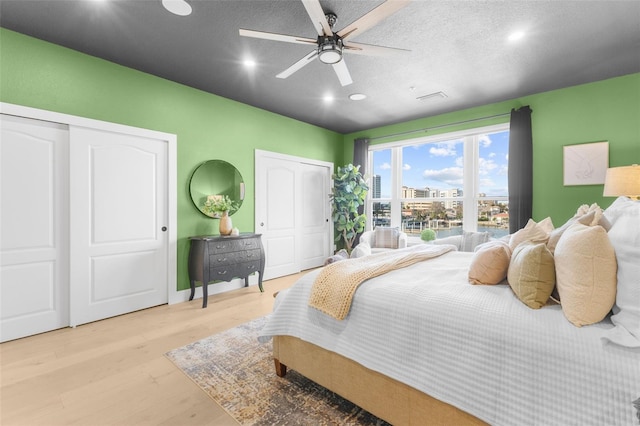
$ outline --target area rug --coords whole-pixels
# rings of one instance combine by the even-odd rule
[[[289,370],[284,378],[276,376],[273,363],[271,342],[260,344],[256,338],[269,317],[262,317],[226,331],[171,351],[165,355],[204,391],[242,425],[388,425],[385,422],[323,387],[305,378],[296,372]]]

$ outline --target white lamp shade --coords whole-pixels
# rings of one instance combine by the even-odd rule
[[[637,199],[640,195],[640,166],[636,164],[630,166],[616,167],[607,169],[606,173],[603,196],[627,196],[633,199]]]

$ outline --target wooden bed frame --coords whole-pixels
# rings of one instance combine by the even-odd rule
[[[288,367],[330,390],[336,393],[378,417],[394,425],[486,425],[486,423],[467,413],[451,405],[438,400],[409,386],[364,367],[356,362],[307,342],[291,336],[273,336],[273,353],[277,375],[284,378]]]

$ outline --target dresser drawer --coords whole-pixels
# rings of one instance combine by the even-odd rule
[[[242,271],[242,275],[245,276],[249,274],[260,270],[260,260],[258,259],[256,260],[244,262],[239,265],[239,269]]]
[[[261,255],[261,249],[252,249],[252,250],[229,252],[221,252],[209,255],[209,263],[210,267],[216,267],[224,265],[229,265],[243,262],[249,260],[260,259]]]
[[[209,254],[224,253],[248,250],[255,249],[260,249],[261,244],[259,239],[255,238],[249,238],[245,239],[226,240],[218,241],[209,241]]]
[[[260,259],[255,259],[257,260],[243,262],[229,265],[224,265],[210,268],[210,279],[218,281],[230,281],[234,278],[243,278],[252,273],[260,270]]]

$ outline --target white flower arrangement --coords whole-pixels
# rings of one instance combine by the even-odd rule
[[[235,201],[231,200],[229,196],[225,195],[209,195],[204,203],[202,207],[202,211],[207,215],[213,217],[219,217],[225,212],[227,212],[235,208],[236,204]]]

